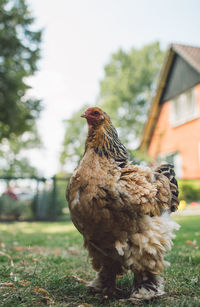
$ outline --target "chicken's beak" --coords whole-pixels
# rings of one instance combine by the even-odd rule
[[[86,118],[87,116],[84,112],[81,116],[82,118]]]

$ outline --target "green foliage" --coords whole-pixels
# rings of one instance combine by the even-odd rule
[[[31,148],[35,148],[35,147],[40,145],[40,142],[38,138],[37,132],[27,132],[17,137],[13,137],[9,139],[3,139],[0,145],[0,159],[1,163],[0,176],[24,176],[22,177],[36,176],[37,172],[36,168],[32,166],[27,158],[21,155],[21,150],[27,150]]]
[[[6,219],[14,219],[25,218],[29,218],[32,216],[30,207],[28,202],[26,201],[21,200],[13,199],[7,195],[2,195],[0,198],[0,217]]]
[[[153,93],[155,89],[157,76],[163,59],[163,55],[158,42],[144,46],[140,49],[133,48],[128,52],[120,50],[113,54],[109,62],[104,69],[104,77],[100,84],[100,91],[97,105],[103,109],[111,118],[113,123],[117,129],[121,140],[127,147],[131,156],[133,155],[133,149],[138,145],[142,127],[147,117],[147,113]],[[82,109],[74,113],[70,119],[65,122],[65,127],[66,131],[63,143],[63,147],[60,160],[62,165],[68,166],[70,164],[76,165],[83,153],[86,134],[86,124],[80,117],[81,112],[86,109],[86,105]]]
[[[50,182],[44,183],[43,188],[39,190],[37,194],[34,197],[31,202],[31,207],[33,214],[33,218],[36,220],[69,220],[70,218],[69,210],[67,205],[66,196],[66,189],[69,177],[64,173],[60,173]],[[54,188],[54,182],[55,184],[55,191]]]
[[[79,116],[89,107],[88,105],[84,105],[83,107],[72,115],[70,119],[69,119],[64,122],[65,126],[65,133],[63,143],[62,151],[60,157],[60,161],[62,165],[66,164],[67,168],[71,171],[73,170],[74,166],[76,166],[84,152],[84,147],[87,128],[84,119]]]
[[[180,200],[193,201],[199,201],[200,199],[200,180],[179,180],[178,183],[180,193],[179,194],[179,198]]]
[[[117,127],[121,138],[125,144],[129,144],[133,142],[135,138],[140,137],[141,130],[145,121],[151,98],[155,89],[155,84],[160,67],[163,60],[163,53],[160,48],[159,43],[157,42],[145,46],[140,49],[133,48],[128,52],[123,51],[121,49],[112,55],[110,61],[104,68],[105,74],[104,78],[100,84],[100,105],[111,117],[115,126]]]
[[[147,152],[143,152],[138,149],[130,150],[129,148],[128,153],[129,151],[130,162],[131,160],[133,164],[140,164],[144,162],[146,166],[146,163],[150,163],[152,162],[152,158],[149,156]]]
[[[1,50],[0,59],[0,140],[2,143],[0,150],[0,156],[4,161],[9,152],[8,163],[3,170],[8,174],[17,175],[22,172],[32,174],[36,171],[29,165],[27,159],[19,158],[20,149],[27,148],[32,144],[36,145],[36,139],[38,139],[35,123],[41,111],[41,104],[40,100],[28,97],[25,92],[30,88],[26,83],[26,79],[33,74],[37,69],[37,62],[40,57],[40,53],[41,31],[32,31],[34,20],[29,11],[25,0],[0,0],[0,46]],[[23,134],[27,132],[31,133],[26,141],[23,140]]]
[[[25,82],[25,78],[33,74],[37,68],[36,64],[40,56],[39,53],[39,46],[41,39],[41,31],[32,31],[31,26],[34,21],[24,0],[1,0],[0,3],[1,12],[0,17],[0,38],[1,54],[0,61],[1,65],[0,72],[0,140],[4,138],[8,138],[12,135],[19,136],[25,131],[31,131],[35,121],[38,116],[41,109],[40,101],[26,97],[25,95],[26,91],[29,87]]]
[[[65,219],[65,220],[70,218],[69,210],[66,199],[66,188],[68,183],[69,177],[70,176],[65,173],[60,173],[56,175],[56,215],[57,219]],[[66,180],[63,180],[63,178],[66,178]]]

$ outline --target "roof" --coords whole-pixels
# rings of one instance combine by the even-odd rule
[[[173,61],[176,55],[178,55],[182,58],[196,71],[200,74],[200,47],[189,46],[185,45],[177,44],[171,44],[167,52],[163,65],[161,69],[157,88],[156,93],[151,103],[151,106],[149,112],[147,121],[143,131],[140,147],[140,149],[144,151],[148,149],[149,144],[155,127],[159,112],[160,108],[160,102],[167,80]]]
[[[189,46],[185,45],[176,44],[172,44],[171,47],[174,51],[184,58],[193,68],[199,72],[200,72],[200,47]]]

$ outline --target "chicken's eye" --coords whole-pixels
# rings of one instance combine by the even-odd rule
[[[94,114],[95,115],[99,115],[99,112],[98,111],[94,111],[93,115]]]

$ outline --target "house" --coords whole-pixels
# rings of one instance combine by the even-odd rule
[[[160,162],[168,162],[174,164],[176,173],[178,178],[187,179],[200,179],[200,48],[177,44],[172,44],[169,49],[161,71],[157,89],[155,96],[152,102],[147,121],[143,132],[140,149],[147,152],[154,160]]]

